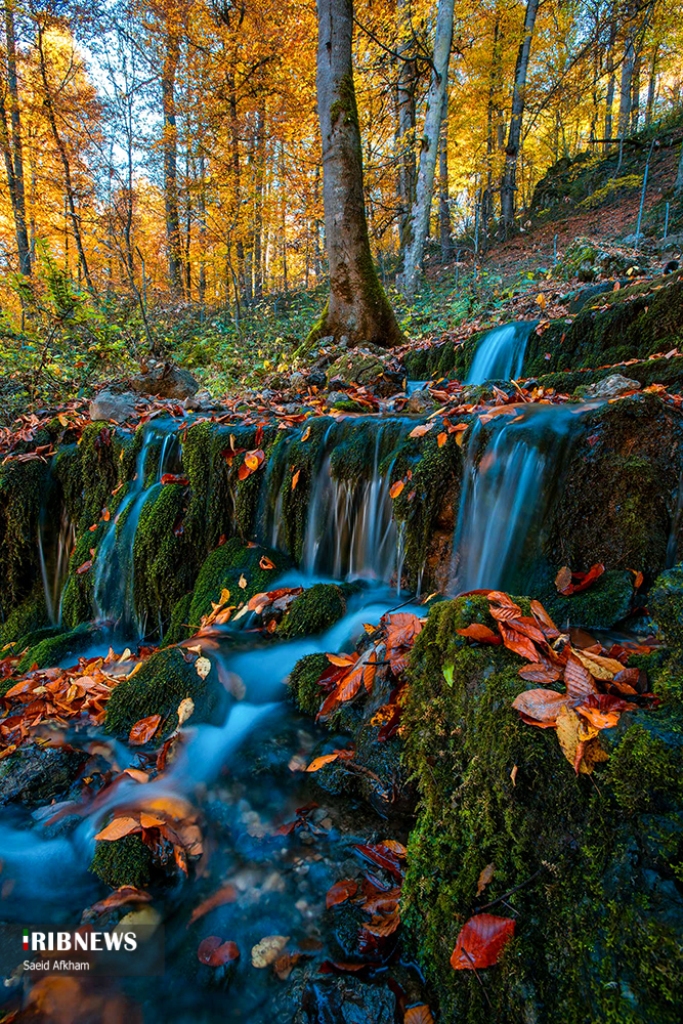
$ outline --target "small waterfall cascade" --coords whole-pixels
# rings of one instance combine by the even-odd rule
[[[479,421],[475,426],[468,444],[459,512],[456,528],[451,576],[453,590],[461,592],[483,588],[506,589],[523,586],[526,566],[531,569],[536,556],[540,554],[544,515],[561,469],[564,448],[580,420],[580,412],[591,407],[566,407],[531,404],[521,408],[517,414],[500,416],[492,421],[489,430]]]
[[[112,623],[130,632],[133,627],[140,633],[141,625],[136,619],[134,600],[134,551],[135,537],[141,513],[146,502],[158,492],[163,474],[177,471],[179,467],[180,447],[175,425],[171,422],[154,420],[142,428],[144,432],[141,446],[137,457],[135,475],[116,513],[109,522],[105,533],[98,546],[95,559],[94,600],[97,621]],[[152,469],[157,454],[156,468]]]
[[[367,425],[355,420],[351,429],[346,421],[333,421],[322,436],[308,502],[301,566],[306,575],[356,579],[363,578],[388,582],[395,578],[399,588],[403,563],[404,531],[393,517],[393,503],[389,493],[394,462],[391,453],[396,448],[397,434],[415,424],[399,421]],[[288,486],[288,476],[282,486],[273,480],[270,486],[279,488],[264,533],[271,546],[287,549],[283,521],[283,488]],[[369,446],[362,472],[350,472],[340,467],[342,446],[352,444],[350,429]]]
[[[63,590],[67,579],[70,558],[76,542],[76,528],[63,507],[56,530],[54,524],[50,524],[45,514],[41,515],[38,531],[38,553],[46,608],[49,621],[54,627],[61,624],[62,612],[61,603]]]
[[[537,321],[520,321],[495,328],[487,332],[479,341],[465,383],[472,385],[483,384],[491,380],[506,380],[515,379],[521,375],[529,336]]]

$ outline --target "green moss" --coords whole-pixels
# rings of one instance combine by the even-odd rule
[[[127,738],[132,726],[141,719],[157,713],[162,716],[162,724],[158,736],[167,736],[178,727],[177,709],[181,701],[188,697],[193,700],[195,707],[192,718],[193,723],[211,722],[218,724],[222,721],[227,704],[227,695],[219,680],[214,665],[204,681],[197,673],[193,657],[190,663],[186,662],[181,648],[173,647],[154,653],[132,677],[121,682],[115,687],[107,704],[105,723],[106,731]]]
[[[97,641],[99,631],[85,623],[73,630],[44,638],[34,645],[32,645],[17,666],[17,671],[21,673],[29,671],[34,665],[40,668],[56,666],[60,662],[73,656],[74,664],[79,654]]]
[[[116,841],[100,841],[96,843],[95,852],[90,870],[109,886],[115,888],[126,885],[144,889],[152,880],[154,872],[154,863],[151,851],[142,841],[138,834],[126,836]]]
[[[678,565],[670,569],[665,570],[656,580],[648,598],[648,607],[651,614],[663,634],[668,644],[683,650],[683,565]]]
[[[468,620],[492,622],[482,599],[460,599],[435,606],[415,644],[410,663],[408,697],[402,725],[407,762],[419,788],[421,801],[417,825],[410,839],[402,912],[445,1020],[465,1020],[470,1024],[489,1024],[490,1020],[609,1024],[674,1024],[683,995],[683,921],[680,897],[671,881],[681,857],[683,831],[680,824],[681,746],[667,739],[673,723],[683,722],[680,702],[622,719],[619,729],[603,735],[612,757],[592,778],[574,775],[552,731],[525,726],[510,706],[516,694],[529,687],[519,677],[520,659],[501,648],[472,646],[455,632]],[[459,930],[474,911],[517,886],[519,890],[490,910],[504,916],[517,915],[516,935],[497,967],[485,971],[486,1001],[473,971],[454,972],[448,962]],[[477,897],[478,874],[490,863],[495,864],[494,879],[482,896]]]
[[[6,619],[14,608],[26,598],[40,579],[40,571],[37,542],[41,510],[49,495],[49,466],[38,459],[22,463],[14,460],[0,467],[0,577],[3,583],[0,593],[0,619]]]
[[[346,601],[342,589],[334,584],[316,584],[309,588],[293,602],[277,630],[283,638],[292,638],[298,636],[313,635],[323,632],[344,616],[346,609]]]
[[[318,682],[319,678],[329,666],[329,662],[324,654],[314,654],[306,655],[297,662],[289,677],[289,685],[295,704],[304,714],[315,717],[321,706],[323,694]]]
[[[198,626],[202,617],[211,611],[212,602],[217,602],[223,589],[230,590],[232,604],[240,605],[258,593],[274,589],[278,574],[292,567],[291,560],[283,553],[255,545],[246,547],[238,538],[233,538],[213,551],[203,563],[196,582],[190,609],[189,621],[192,626]],[[275,570],[263,569],[259,563],[264,558],[274,562]],[[244,586],[240,586],[240,580],[244,580]]]
[[[188,625],[190,616],[190,611],[192,600],[192,591],[181,597],[174,606],[171,616],[171,620],[167,631],[164,635],[164,646],[168,646],[179,643],[188,638],[193,633]]]
[[[2,652],[6,645],[12,644],[15,652],[23,650],[29,644],[32,634],[41,629],[46,628],[47,614],[43,592],[41,586],[35,586],[33,592],[20,604],[11,610],[4,621],[0,623],[0,657],[4,656]]]
[[[567,625],[604,629],[610,628],[625,618],[631,610],[634,594],[634,575],[628,571],[608,570],[585,591],[566,597],[558,593],[554,583],[548,580],[547,590],[541,594],[541,600],[547,610],[561,628]]]

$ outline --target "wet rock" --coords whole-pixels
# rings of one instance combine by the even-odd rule
[[[211,394],[208,390],[204,389],[199,391],[194,395],[188,396],[183,403],[183,407],[191,411],[208,410],[212,408],[214,404]]]
[[[65,745],[58,747],[41,747],[35,743],[20,748],[0,761],[0,805],[18,801],[30,809],[48,804],[55,799],[65,796],[78,776],[81,769],[88,759],[88,753]]]
[[[394,1024],[396,1017],[396,997],[387,986],[368,984],[353,976],[346,975],[337,977],[332,976],[322,979],[311,980],[303,990],[299,1009],[293,1024]]]
[[[639,382],[625,377],[620,374],[613,374],[594,384],[586,388],[584,393],[586,398],[603,398],[607,399],[612,398],[629,391],[640,390],[641,386]]]
[[[90,402],[89,413],[91,421],[114,421],[120,423],[135,415],[135,396],[127,392],[119,393],[104,389]]]
[[[183,400],[195,394],[199,389],[199,384],[189,371],[169,363],[165,363],[153,367],[148,372],[132,376],[129,383],[132,389],[139,393],[163,398]]]
[[[330,392],[327,397],[327,405],[333,406],[341,402],[347,401],[347,397],[345,392],[335,390]]]
[[[424,388],[415,392],[409,397],[405,407],[405,411],[410,414],[421,414],[433,410],[435,403],[428,389]]]
[[[570,625],[596,629],[607,629],[614,626],[628,616],[632,607],[634,595],[633,581],[634,577],[630,571],[607,570],[592,586],[585,591],[567,597],[559,594],[552,581],[548,581],[548,590],[540,595],[541,602],[561,629]]]
[[[581,309],[593,299],[600,295],[614,291],[616,281],[604,281],[589,287],[584,288],[567,297],[569,313],[574,314],[578,313]],[[626,287],[632,283],[630,279],[626,278],[619,282],[620,287]]]
[[[676,647],[683,648],[683,563],[666,570],[656,579],[648,598],[648,609],[668,644]]]
[[[348,384],[366,384],[382,374],[384,367],[382,360],[376,354],[363,350],[355,350],[338,358],[332,365],[329,372],[330,379],[337,377]]]
[[[309,374],[307,382],[310,387],[324,387],[327,381],[327,375],[321,370],[315,370]]]

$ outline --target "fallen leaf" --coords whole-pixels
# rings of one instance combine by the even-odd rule
[[[306,769],[306,772],[316,772],[325,765],[333,762],[337,760],[339,756],[337,752],[322,755],[312,761]]]
[[[446,432],[442,432],[437,435],[437,444],[439,448],[443,447],[447,441],[448,435]]]
[[[300,470],[296,470],[292,476],[291,485],[291,489],[293,492],[296,488],[300,477]]]
[[[350,879],[346,879],[337,882],[328,890],[326,898],[326,907],[329,909],[334,906],[341,904],[354,897],[358,891],[358,883]]]
[[[558,716],[556,728],[559,743],[565,756],[572,766],[577,774],[591,774],[596,763],[609,759],[607,755],[602,749],[596,739],[599,730],[589,723],[582,720],[572,708],[564,708]]]
[[[457,630],[458,634],[480,642],[496,645],[500,645],[502,642],[500,635],[496,634],[487,625],[476,623],[472,623],[466,627]]]
[[[409,1008],[405,1012],[403,1024],[434,1024],[434,1019],[428,1005],[424,1004],[420,1004]]]
[[[195,705],[191,697],[187,697],[182,700],[179,705],[177,710],[178,722],[178,727],[182,726],[193,714]]]
[[[120,816],[114,818],[105,828],[95,835],[95,840],[100,841],[115,841],[135,832],[142,830],[138,819],[128,816]]]
[[[491,862],[482,870],[479,876],[477,886],[477,891],[476,895],[480,896],[493,879],[495,871],[495,865]]]
[[[405,484],[403,480],[399,480],[392,484],[389,491],[389,496],[393,499],[397,498],[402,492],[404,490]]]
[[[513,919],[494,916],[483,912],[469,919],[459,933],[450,963],[454,970],[467,970],[480,969],[495,965],[498,961],[505,947],[514,935],[515,923]]]
[[[238,584],[241,589],[244,589],[248,586],[247,581],[244,575],[242,574],[239,579]]]
[[[142,745],[150,741],[156,733],[162,718],[160,714],[155,714],[142,719],[135,723],[130,730],[128,741],[130,745]]]
[[[568,704],[568,695],[545,689],[534,689],[525,691],[518,695],[512,703],[512,707],[523,715],[526,720],[530,720],[531,724],[540,723],[555,726],[560,710]]]
[[[275,563],[271,559],[264,555],[259,559],[259,567],[263,570],[272,570],[276,568]]]
[[[197,674],[202,680],[207,678],[211,670],[211,663],[209,659],[203,656],[200,656],[195,663],[195,669]]]
[[[198,959],[202,963],[212,967],[219,967],[234,961],[240,957],[240,953],[237,946],[234,942],[230,941],[223,942],[223,940],[217,936],[209,936],[200,943],[197,954]]]
[[[411,438],[420,438],[426,435],[430,431],[432,430],[435,424],[433,420],[432,422],[418,425],[407,435]]]
[[[235,902],[238,895],[237,891],[233,885],[227,884],[206,899],[193,910],[187,927],[214,909],[225,904]]]

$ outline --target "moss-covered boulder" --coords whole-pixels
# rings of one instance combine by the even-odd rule
[[[236,605],[246,602],[254,595],[275,588],[277,577],[284,571],[293,567],[291,559],[284,553],[253,544],[249,545],[237,538],[233,538],[212,552],[203,563],[195,585],[189,615],[190,624],[198,626],[203,616],[211,612],[212,602],[217,603],[224,588],[230,592],[230,601]]]
[[[339,379],[348,384],[367,384],[383,373],[384,365],[381,358],[373,352],[361,350],[354,350],[340,356],[327,370],[329,380]]]
[[[44,503],[49,501],[51,490],[50,486],[49,467],[40,459],[24,462],[12,461],[0,466],[0,577],[2,584],[0,591],[0,622],[7,619],[13,610],[28,597],[40,581],[39,555],[37,542],[41,512]]]
[[[437,604],[415,644],[410,663],[408,697],[402,725],[407,761],[419,788],[421,801],[417,825],[410,838],[403,901],[403,919],[412,930],[420,960],[440,1004],[441,1019],[481,1024],[497,1021],[578,1024],[675,1024],[683,999],[683,900],[679,892],[682,868],[683,710],[680,699],[662,688],[663,703],[657,710],[623,715],[618,728],[600,734],[611,758],[593,776],[575,776],[552,731],[524,725],[510,703],[529,686],[519,678],[520,659],[501,647],[473,646],[455,631],[472,620],[493,625],[483,599],[471,598]],[[493,902],[491,913],[516,917],[516,933],[498,965],[480,973],[452,970],[449,961],[460,927],[478,909]],[[477,896],[480,873],[492,864],[493,881]]]
[[[683,651],[683,563],[671,568],[666,570],[657,577],[648,597],[648,608],[668,644]]]
[[[673,530],[676,526],[676,500],[683,457],[683,418],[676,409],[663,403],[653,394],[638,394],[602,405],[582,417],[582,431],[565,456],[562,477],[547,516],[544,546],[549,562],[556,566],[568,565],[573,570],[585,570],[599,561],[610,569],[642,571],[649,583],[665,566]]]
[[[83,624],[73,630],[65,632],[48,629],[32,637],[35,642],[28,649],[17,666],[17,672],[28,672],[32,667],[44,668],[58,665],[62,661],[69,660],[73,665],[80,654],[103,638],[103,631],[88,624]],[[49,634],[44,637],[40,634]]]
[[[324,694],[317,682],[330,665],[325,654],[316,653],[303,656],[296,664],[289,676],[289,684],[290,692],[295,704],[305,714],[315,718],[320,708]]]
[[[132,834],[115,841],[100,841],[96,843],[95,851],[90,870],[109,886],[115,888],[126,885],[144,889],[154,880],[158,872],[150,849],[143,842],[139,835]]]
[[[316,584],[306,590],[294,601],[281,621],[278,631],[283,638],[292,638],[298,636],[314,635],[325,631],[346,614],[346,598],[342,588],[334,584]]]
[[[560,627],[571,626],[580,626],[598,629],[607,629],[615,625],[627,617],[631,610],[634,596],[634,574],[628,571],[608,570],[586,590],[567,597],[558,593],[556,587],[548,580],[547,590],[540,595],[543,605]]]
[[[127,737],[132,726],[139,720],[155,714],[161,715],[162,721],[157,737],[167,736],[178,727],[177,709],[183,699],[191,698],[194,704],[192,724],[205,723],[221,724],[225,716],[229,698],[219,679],[215,664],[204,680],[196,671],[196,656],[181,648],[173,647],[154,653],[131,677],[124,680],[115,687],[106,706],[105,726],[107,731],[121,737]]]

